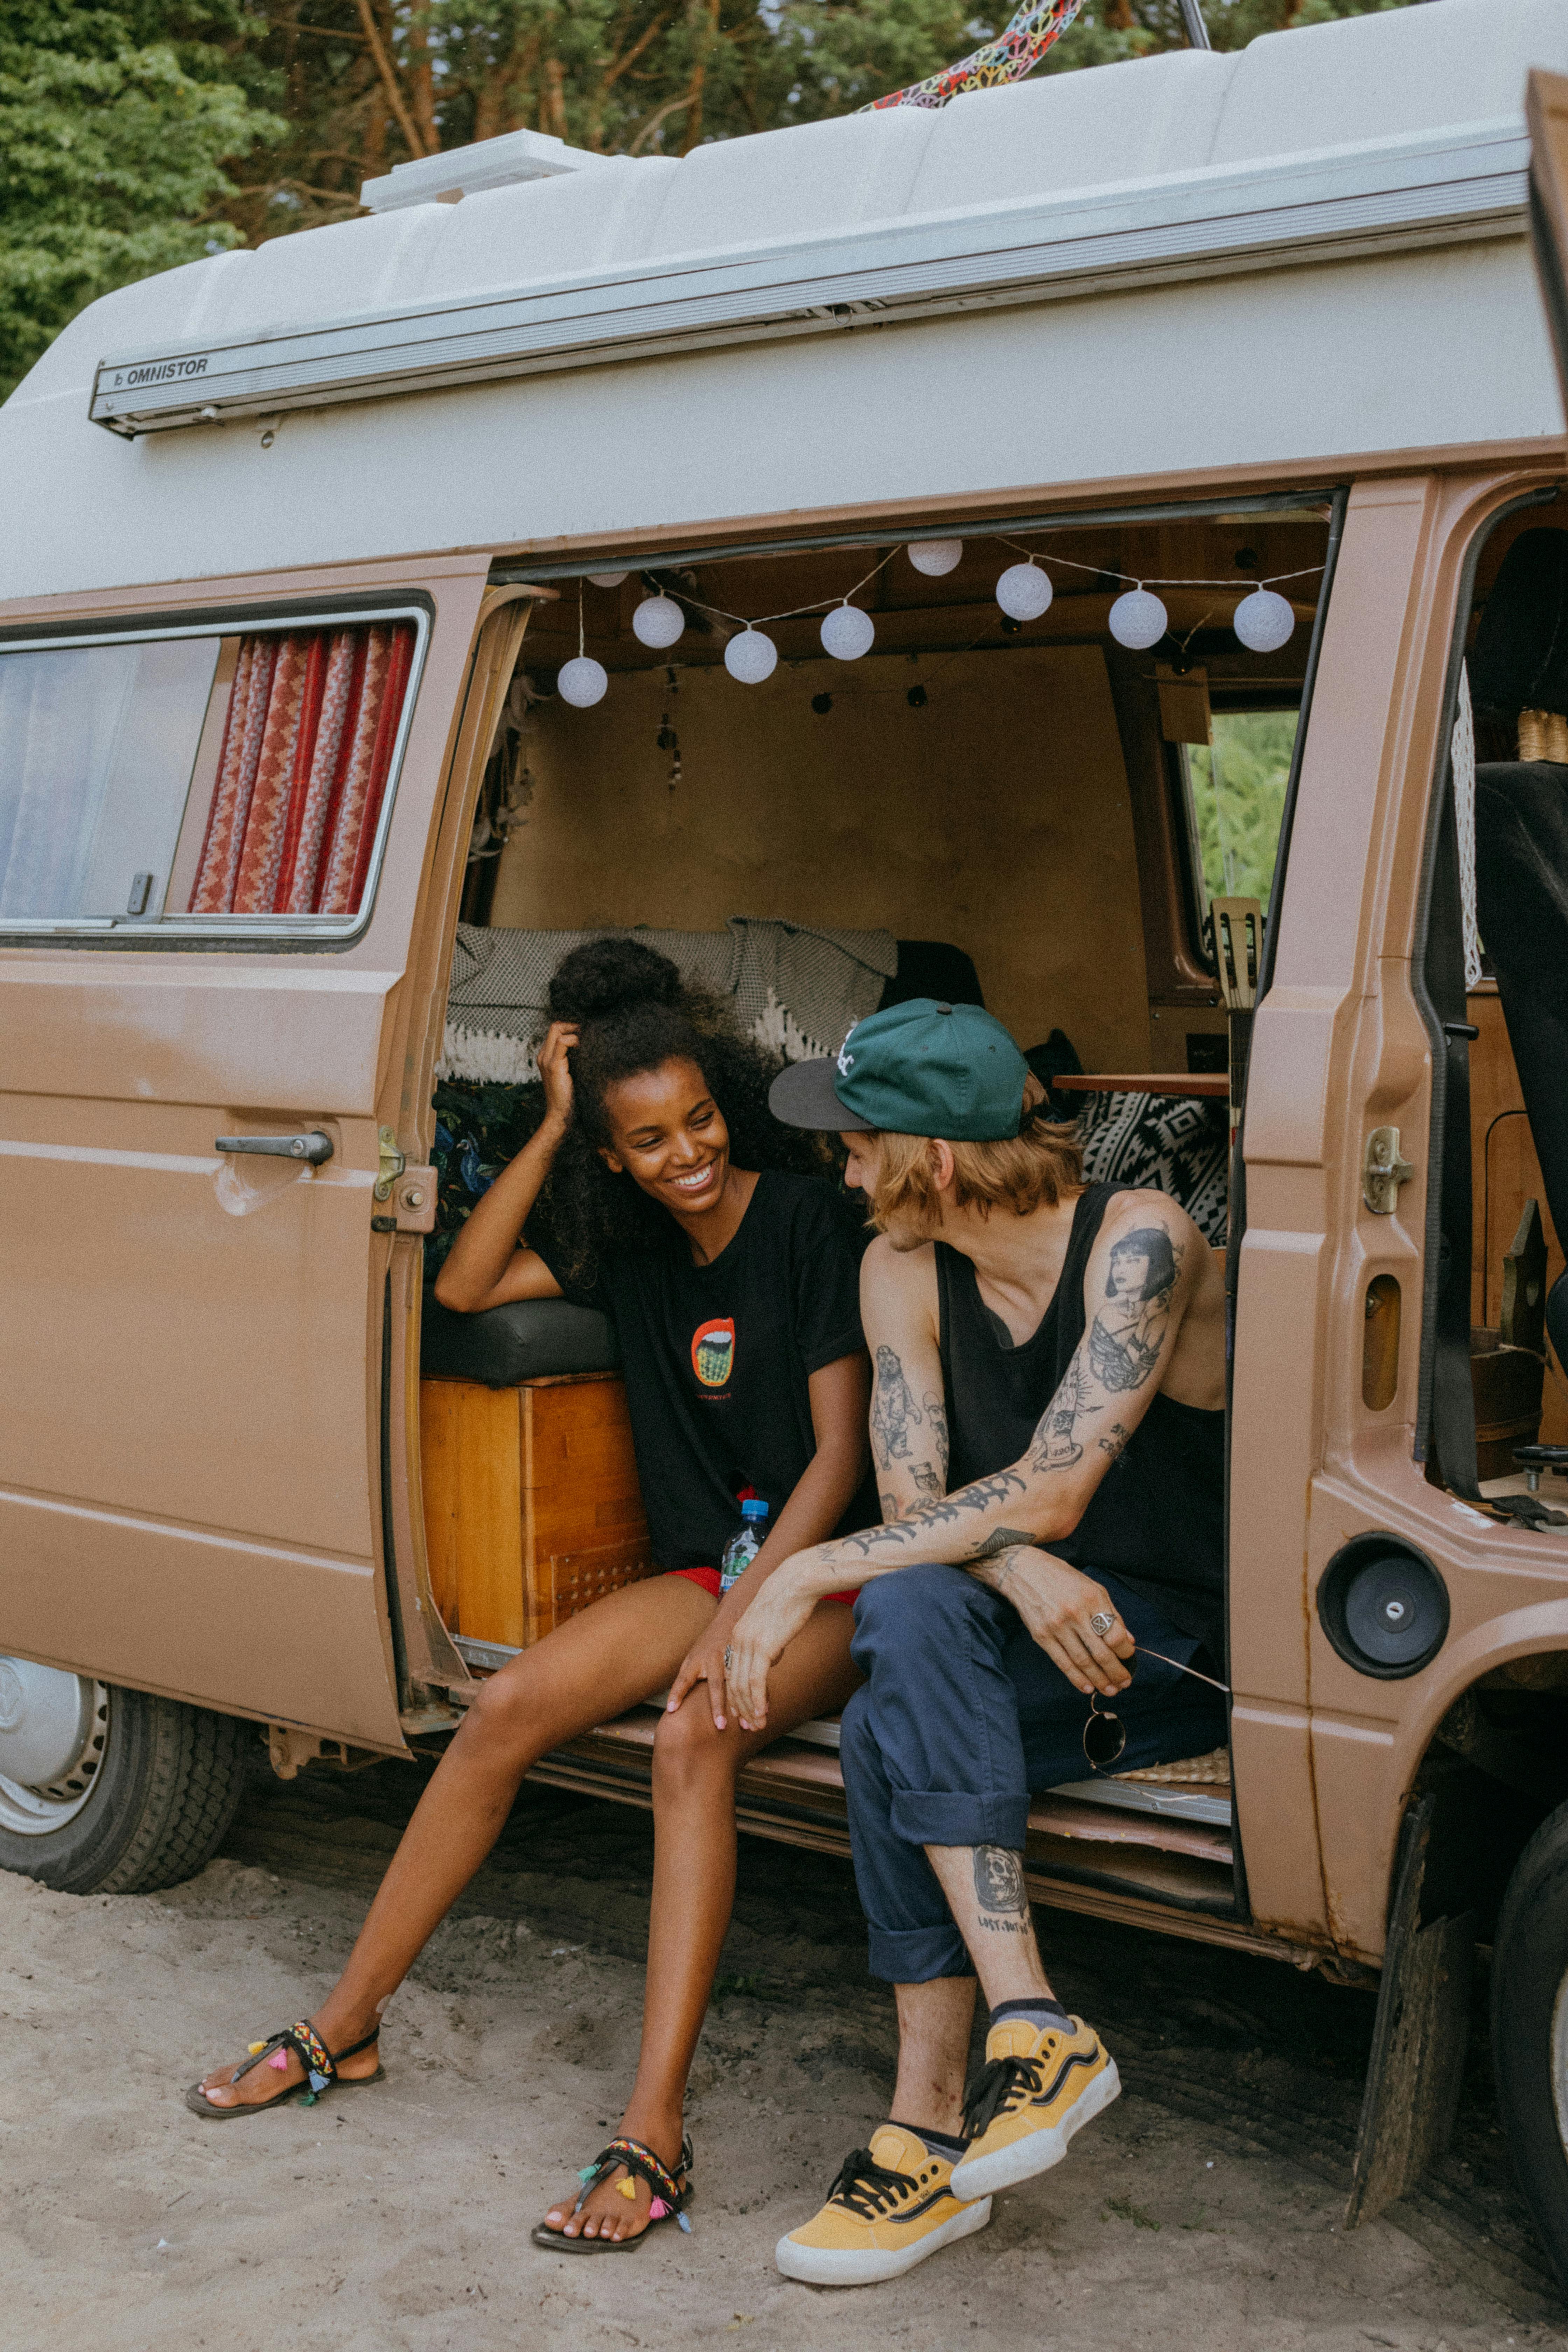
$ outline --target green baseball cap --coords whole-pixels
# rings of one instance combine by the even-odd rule
[[[1018,1134],[1029,1067],[1007,1031],[981,1007],[920,998],[873,1013],[851,1027],[837,1055],[794,1064],[778,1076],[770,1090],[770,1108],[782,1122],[813,1129],[906,1133],[961,1142],[1011,1139]]]

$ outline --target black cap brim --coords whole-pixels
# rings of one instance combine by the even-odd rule
[[[855,1114],[840,1099],[833,1085],[838,1070],[835,1058],[822,1057],[790,1065],[772,1082],[768,1104],[773,1116],[782,1122],[812,1130],[873,1132],[872,1124]]]

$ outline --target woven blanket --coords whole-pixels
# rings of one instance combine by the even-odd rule
[[[700,982],[731,1003],[739,1028],[789,1061],[836,1052],[850,1024],[876,1009],[899,961],[893,935],[881,930],[822,930],[735,916],[722,931],[706,932],[616,927],[580,930],[521,929],[459,925],[454,951],[447,1023],[437,1076],[457,1079],[523,1083],[538,1076],[537,1048],[548,1025],[547,984],[565,954],[589,940],[608,937],[632,938],[671,958],[687,980]]]
[[[1162,1191],[1185,1209],[1207,1242],[1216,1246],[1226,1243],[1228,1219],[1228,1129],[1226,1106],[1200,1097],[1155,1096],[1143,1092],[1104,1090],[1087,1097],[1076,1125],[1087,1181],[1114,1182]]]

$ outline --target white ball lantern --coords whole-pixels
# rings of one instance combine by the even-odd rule
[[[660,594],[645,597],[634,611],[632,623],[634,633],[641,643],[652,649],[664,649],[675,644],[684,632],[685,617],[679,604],[669,597]]]
[[[776,645],[764,634],[749,625],[729,640],[724,650],[724,664],[730,675],[741,683],[751,685],[761,683],[773,673],[778,659]]]
[[[1110,631],[1118,643],[1131,650],[1147,650],[1158,643],[1167,632],[1170,619],[1163,601],[1141,584],[1121,596],[1112,606],[1109,617]]]
[[[614,571],[585,575],[591,583],[602,589],[612,590],[620,587],[630,575],[627,571]]]
[[[1012,566],[1000,576],[995,588],[996,600],[1005,614],[1021,623],[1030,622],[1041,616],[1050,607],[1054,592],[1049,576],[1035,562],[1031,561]]]
[[[824,649],[835,658],[847,661],[862,657],[874,643],[875,630],[870,614],[847,602],[829,611],[821,624],[820,635]]]
[[[910,542],[906,551],[914,569],[926,577],[942,577],[954,570],[963,557],[963,546],[962,540],[950,539]]]
[[[1273,591],[1260,586],[1239,604],[1232,620],[1237,636],[1247,649],[1259,654],[1270,654],[1281,649],[1293,634],[1296,615],[1289,600]]]
[[[602,665],[593,657],[579,655],[563,666],[557,676],[557,689],[563,699],[574,708],[588,708],[601,701],[607,689],[607,673]]]

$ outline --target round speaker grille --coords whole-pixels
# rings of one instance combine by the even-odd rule
[[[1425,1555],[1395,1537],[1371,1535],[1355,1538],[1337,1554],[1325,1570],[1319,1588],[1318,1609],[1323,1629],[1336,1652],[1358,1671],[1378,1678],[1398,1678],[1419,1672],[1437,1654],[1447,1637],[1449,1620],[1448,1597],[1440,1574]]]

